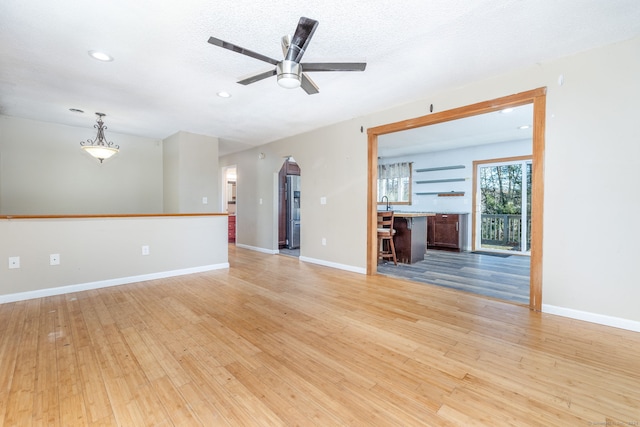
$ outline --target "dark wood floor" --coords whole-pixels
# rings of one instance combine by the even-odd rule
[[[378,267],[378,273],[395,277],[408,279],[413,281],[433,284],[526,305],[529,305],[530,258],[526,256],[511,255],[506,257],[502,257],[468,252],[453,252],[437,250],[428,250],[424,260],[413,264],[400,264],[396,266],[391,262],[381,263]]]

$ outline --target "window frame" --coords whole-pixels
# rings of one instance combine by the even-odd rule
[[[403,162],[397,162],[381,164],[378,164],[378,171],[380,166],[384,166],[399,165],[404,163],[408,164],[409,172],[409,177],[397,176],[398,179],[406,178],[408,179],[406,185],[408,189],[407,194],[408,200],[404,201],[382,201],[382,197],[386,195],[381,196],[379,191],[381,178],[379,172],[376,180],[377,188],[377,205],[412,205],[412,192],[413,170],[413,162],[405,161]],[[388,180],[393,178],[384,178]]]

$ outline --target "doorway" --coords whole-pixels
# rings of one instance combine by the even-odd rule
[[[399,265],[381,261],[376,269],[378,273],[481,295],[521,305],[529,305],[530,258],[526,252],[520,252],[520,233],[530,229],[526,221],[520,221],[518,213],[527,212],[521,205],[527,206],[530,194],[522,194],[531,182],[530,176],[521,176],[527,169],[522,163],[531,163],[533,109],[531,103],[520,106],[384,135],[378,137],[378,203],[386,201],[380,198],[381,184],[398,175],[406,176],[406,186],[410,193],[398,198],[391,192],[388,204],[400,218],[407,214],[426,214],[426,231],[421,231],[419,219],[401,219],[396,239],[396,251],[404,255]],[[472,222],[481,217],[485,227],[481,229],[483,248],[471,240]],[[410,167],[409,174],[397,174],[398,167],[404,164]],[[411,247],[407,245],[408,236],[404,231],[411,222]],[[483,195],[475,198],[480,206],[474,207],[472,194]],[[386,185],[387,190],[401,189],[398,185]],[[418,242],[425,240],[426,233],[427,246],[418,246]],[[478,166],[483,179],[478,186]]]
[[[477,204],[475,217],[476,229],[480,232],[476,235],[475,248],[480,251],[486,251],[498,253],[529,255],[531,246],[530,234],[532,171],[532,160],[528,156],[521,159],[496,159],[492,161],[474,162],[475,182],[478,206]]]
[[[236,220],[237,206],[236,202],[237,198],[237,170],[235,165],[222,168],[222,189],[221,193],[222,197],[222,210],[228,213],[228,243],[236,243],[236,235],[237,225]]]
[[[376,226],[377,198],[377,176],[378,136],[391,133],[449,121],[527,104],[533,104],[533,132],[532,169],[530,246],[531,252],[531,262],[529,284],[529,308],[540,312],[542,304],[542,249],[544,178],[543,168],[544,156],[544,139],[546,88],[540,88],[529,91],[442,112],[389,124],[368,129],[368,187],[367,210],[367,274],[377,274],[377,230]],[[472,225],[472,237],[477,235],[477,227],[474,221]]]
[[[301,195],[301,169],[292,156],[287,156],[278,174],[278,248],[280,254],[297,257],[300,257],[301,225],[300,211]]]

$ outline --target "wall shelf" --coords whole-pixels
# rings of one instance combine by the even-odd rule
[[[452,191],[446,192],[441,191],[423,192],[416,192],[415,195],[435,195],[439,197],[453,197],[458,196],[458,197],[466,195],[464,191]],[[461,169],[465,169],[467,167],[464,165],[449,165],[451,166],[446,166],[426,168],[416,169],[415,172],[437,172],[441,171]],[[463,182],[467,180],[467,178],[444,178],[442,179],[424,180],[416,181],[416,184],[433,184],[442,183]]]
[[[419,195],[436,195],[439,197],[451,197],[456,196],[460,197],[465,195],[465,192],[461,191],[453,191],[449,192],[418,192],[414,194]]]
[[[416,184],[423,184],[436,183],[455,182],[462,182],[466,180],[465,178],[452,178],[450,179],[446,179],[428,180],[416,181]]]
[[[455,165],[451,166],[447,166],[439,167],[428,168],[416,169],[415,172],[427,172],[440,171],[447,170],[460,169],[464,169],[466,165]]]

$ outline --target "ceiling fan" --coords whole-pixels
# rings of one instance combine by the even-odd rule
[[[248,85],[277,74],[277,80],[279,85],[286,88],[294,88],[301,87],[309,95],[319,93],[318,87],[305,72],[336,71],[364,71],[367,63],[336,63],[332,62],[314,63],[304,63],[300,62],[318,25],[318,21],[301,16],[293,37],[283,36],[281,42],[284,58],[280,61],[238,46],[214,37],[209,37],[208,43],[275,65],[275,69],[252,75],[239,81],[239,84]]]

